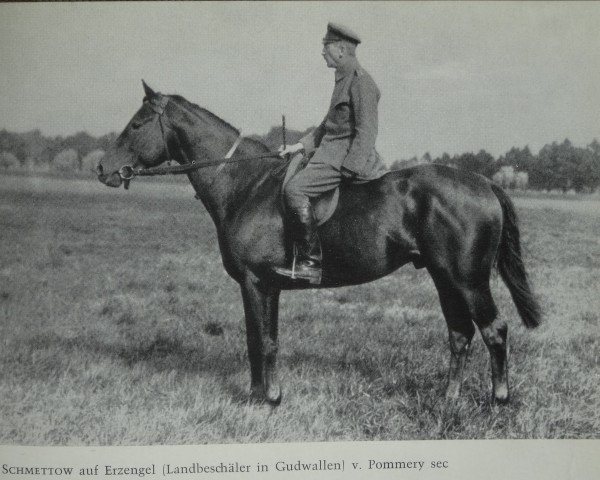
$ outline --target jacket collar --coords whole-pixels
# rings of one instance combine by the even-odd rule
[[[337,82],[355,71],[359,66],[357,58],[348,56],[350,57],[345,57],[345,61],[341,64],[336,67],[335,74],[335,81]]]

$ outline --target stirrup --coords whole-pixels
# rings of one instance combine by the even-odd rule
[[[286,267],[274,266],[273,270],[277,275],[283,276],[291,280],[300,282],[300,281],[304,282],[305,281],[313,285],[319,285],[322,280],[322,273],[321,269],[310,269],[311,271],[301,269],[297,269],[293,270]]]
[[[293,248],[293,256],[291,268],[275,266],[273,269],[277,274],[284,276],[296,281],[307,281],[311,284],[317,285],[321,283],[322,277],[322,269],[319,267],[297,267],[298,248],[294,241]]]

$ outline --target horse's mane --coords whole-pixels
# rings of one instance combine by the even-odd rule
[[[200,118],[207,116],[218,123],[222,126],[231,130],[235,131],[238,136],[241,134],[241,131],[210,111],[196,104],[191,102],[179,95],[173,94],[175,95],[169,95],[170,98],[179,103],[182,103]],[[244,137],[244,142],[252,144],[256,147],[268,153],[269,149],[262,141],[249,137]]]

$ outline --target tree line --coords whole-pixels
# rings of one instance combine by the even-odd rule
[[[474,153],[467,153],[451,156],[445,153],[439,157],[433,158],[427,153],[419,159],[415,157],[407,160],[397,160],[391,166],[392,170],[423,163],[433,163],[453,166],[481,174],[507,187],[518,187],[539,190],[560,190],[564,192],[571,190],[578,192],[595,192],[600,186],[600,143],[595,139],[585,147],[576,147],[566,138],[562,143],[553,142],[542,147],[537,154],[533,154],[527,146],[523,148],[513,147],[507,153],[496,158],[484,150]]]
[[[52,137],[46,137],[38,130],[22,133],[15,133],[2,129],[0,133],[0,168],[23,168],[31,170],[66,169],[87,170],[88,167],[92,167],[92,158],[96,161],[116,138],[117,134],[111,133],[98,137],[92,136],[85,132],[80,132],[74,135],[64,137],[60,136]],[[89,158],[88,165],[84,160]]]
[[[479,173],[507,187],[527,188],[539,190],[574,190],[578,192],[593,192],[600,188],[600,143],[595,139],[586,147],[576,147],[566,138],[562,143],[555,142],[545,145],[536,155],[526,146],[522,148],[514,147],[498,158],[483,150],[476,153],[466,153],[451,156],[446,153],[434,159],[427,152],[420,158],[398,159],[389,166],[392,170],[425,163],[449,165]],[[97,137],[82,132],[69,136],[45,137],[39,130],[23,133],[16,133],[0,130],[0,168],[24,168],[32,170],[67,169],[84,171],[94,168],[104,152],[117,137],[116,132]],[[265,143],[270,149],[275,150],[282,142],[282,127],[272,127],[267,134],[250,136]],[[286,130],[287,143],[296,143],[307,131]]]

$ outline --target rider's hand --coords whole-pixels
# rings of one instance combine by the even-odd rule
[[[297,144],[289,145],[284,148],[283,144],[279,147],[278,152],[281,157],[285,157],[288,154],[294,154],[303,150],[304,150],[304,147],[302,143],[295,143]]]

